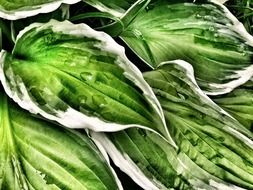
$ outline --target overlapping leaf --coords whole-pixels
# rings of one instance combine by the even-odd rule
[[[252,132],[253,128],[253,84],[252,79],[245,84],[244,85],[237,88],[228,94],[220,96],[214,97],[213,96],[213,100],[225,110],[233,116],[247,128],[251,130]]]
[[[103,135],[95,133],[92,136],[96,141],[103,145],[115,163],[145,189],[167,189],[171,188],[180,189],[213,189],[228,190],[244,188],[247,189],[253,189],[253,145],[251,133],[214,103],[199,89],[194,78],[192,67],[184,61],[175,61],[162,65],[155,70],[150,72],[144,73],[144,77],[153,89],[159,100],[163,108],[169,130],[178,147],[177,149],[172,147],[155,134],[153,134],[142,129],[130,129],[112,134]]]
[[[53,11],[60,7],[60,5],[64,3],[67,4],[73,4],[78,2],[82,0],[38,0],[34,1],[28,0],[21,0],[23,1],[18,0],[14,0],[10,1],[6,0],[1,0],[0,3],[0,18],[2,18],[10,20],[15,20],[32,16],[36,15],[40,13],[48,13]]]
[[[107,161],[103,157],[95,146],[86,135],[72,130],[68,130],[33,117],[10,101],[1,89],[0,96],[0,185],[0,189],[6,190],[33,189],[67,189],[96,190],[101,189],[105,190],[120,189],[121,187],[117,182],[113,173],[108,165]]]
[[[145,78],[152,87],[160,102],[163,108],[170,132],[172,136],[179,148],[179,152],[183,152],[199,167],[209,174],[207,181],[211,184],[213,180],[219,183],[219,180],[242,187],[250,190],[253,186],[253,162],[252,158],[253,150],[252,136],[250,131],[246,130],[234,119],[229,116],[216,105],[206,96],[201,91],[196,85],[193,79],[192,71],[185,66],[185,69],[180,68],[178,64],[165,65],[153,72],[146,73]]]
[[[136,15],[126,13],[122,19],[127,21],[131,20],[131,23],[127,22],[123,22],[124,26],[121,32],[120,36],[132,50],[148,64],[155,68],[160,62],[178,59],[182,59],[192,64],[194,68],[198,84],[204,90],[209,94],[223,94],[229,92],[238,86],[244,83],[252,77],[252,72],[253,38],[246,31],[242,24],[222,5],[218,3],[210,1],[195,1],[195,2],[183,0],[179,1],[153,0]],[[105,30],[108,32],[112,31],[112,35],[116,33],[111,25],[109,30]],[[115,30],[119,28],[115,23]]]
[[[143,78],[141,72],[124,56],[124,48],[115,43],[112,38],[104,33],[95,31],[83,24],[75,25],[68,22],[58,22],[53,20],[46,24],[34,24],[27,28],[19,34],[15,47],[12,54],[5,51],[1,53],[2,70],[1,80],[9,96],[13,98],[22,107],[34,113],[38,113],[47,118],[58,122],[68,127],[77,128],[89,128],[96,131],[116,131],[131,127],[138,127],[147,128],[158,132],[166,137],[169,137],[164,122],[163,114],[161,110],[160,105],[150,88]]]

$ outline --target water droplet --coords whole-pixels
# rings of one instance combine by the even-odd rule
[[[244,53],[245,52],[245,48],[244,44],[240,44],[242,45],[239,45],[237,51],[238,49],[238,52]]]
[[[46,177],[46,174],[45,174],[40,171],[36,170],[36,173],[40,175],[43,179]]]
[[[199,14],[197,14],[194,16],[198,19],[202,18],[203,17]]]
[[[104,96],[100,95],[93,95],[92,97],[92,101],[95,106],[97,106],[97,108],[105,107],[107,103],[107,102]]]
[[[138,132],[141,136],[146,137],[147,135],[146,131],[144,130],[139,128],[138,131]]]
[[[142,35],[141,31],[140,31],[136,29],[134,29],[133,32],[135,36],[141,37]]]
[[[91,81],[93,78],[93,74],[89,72],[82,72],[80,75],[80,78],[81,76],[82,80],[87,81]]]
[[[145,10],[148,11],[152,10],[154,7],[154,5],[149,5],[145,7]]]
[[[74,67],[76,66],[76,62],[71,61],[69,64],[69,66]]]
[[[214,17],[209,15],[205,15],[204,18],[204,20],[213,21],[214,19]]]
[[[113,81],[113,79],[112,75],[105,73],[98,73],[96,74],[96,78],[95,82],[97,83],[101,83],[108,84],[112,79]]]
[[[88,98],[84,95],[82,95],[78,97],[78,99],[80,103],[81,104],[85,104]]]

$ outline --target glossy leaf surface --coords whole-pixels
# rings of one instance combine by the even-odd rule
[[[9,96],[13,98],[22,107],[33,113],[38,113],[48,119],[56,121],[67,127],[76,128],[88,128],[97,131],[116,131],[131,127],[140,127],[149,129],[157,132],[168,138],[169,135],[166,129],[162,112],[159,103],[152,90],[143,78],[141,73],[126,57],[124,53],[124,48],[120,46],[109,36],[102,32],[98,32],[83,24],[75,25],[68,22],[59,22],[53,20],[46,24],[34,24],[22,31],[19,35],[14,49],[11,54],[3,50],[1,54],[2,62],[2,73],[1,78],[3,85]]]
[[[177,148],[172,147],[165,141],[155,134],[141,129],[131,129],[111,134],[104,135],[96,133],[91,136],[97,144],[101,144],[108,153],[116,165],[129,175],[137,183],[145,189],[208,189],[230,190],[243,188],[248,189],[253,188],[253,162],[252,158],[253,152],[253,145],[251,132],[244,128],[239,122],[234,119],[218,106],[202,92],[195,81],[192,68],[188,63],[181,61],[176,61],[163,64],[153,71],[144,73],[144,79],[151,85],[163,108],[166,119],[168,129],[174,141],[176,142]]]
[[[177,59],[181,59],[187,61],[193,66],[198,84],[207,94],[214,95],[228,93],[236,87],[244,83],[252,77],[252,73],[253,37],[248,34],[243,26],[223,5],[212,2],[203,3],[202,1],[197,1],[193,4],[192,1],[174,1],[158,0],[152,2],[136,16],[133,20],[124,30],[120,35],[121,37],[132,50],[149,65],[154,68],[163,61],[168,61]]]

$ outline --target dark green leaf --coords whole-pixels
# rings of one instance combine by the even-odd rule
[[[213,97],[213,100],[225,110],[233,116],[247,128],[253,131],[253,83],[250,79],[246,84],[237,88],[228,94],[224,95],[218,96]]]
[[[183,62],[172,62],[169,64],[164,64],[156,70],[152,72],[145,73],[144,77],[153,89],[159,100],[163,108],[168,127],[172,137],[178,146],[178,151],[183,153],[199,167],[203,169],[208,175],[207,177],[202,176],[207,183],[212,184],[212,180],[217,182],[222,181],[226,184],[231,184],[248,189],[253,189],[253,145],[251,132],[246,129],[214,103],[199,89],[194,79],[193,72],[189,65]],[[230,189],[234,189],[231,185]],[[228,190],[230,185],[227,186]]]
[[[151,2],[146,8],[142,10],[126,28],[120,36],[132,50],[148,64],[155,68],[160,62],[178,59],[182,59],[192,64],[194,69],[197,81],[201,88],[209,94],[221,94],[228,93],[236,87],[244,83],[252,77],[252,73],[253,37],[248,34],[242,24],[223,6],[219,4],[211,2],[206,3],[198,2],[192,3],[192,1],[177,1],[157,0]],[[125,17],[129,16],[126,13]]]

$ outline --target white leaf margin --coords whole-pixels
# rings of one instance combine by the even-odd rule
[[[63,4],[74,4],[79,2],[82,0],[55,0],[57,1],[46,3],[44,3],[40,5],[30,6],[25,6],[21,8],[14,10],[7,10],[3,8],[0,4],[0,18],[6,19],[9,20],[16,20],[29,17],[34,16],[41,13],[48,13],[52,12],[57,9]]]
[[[90,132],[90,135],[93,141],[105,157],[110,157],[115,165],[122,171],[126,174],[137,184],[145,190],[158,190],[162,189],[164,190],[169,189],[156,179],[155,178],[151,178],[145,175],[133,160],[125,153],[120,151],[106,135],[105,133]],[[196,173],[192,177],[194,178],[189,178],[188,181],[192,186],[198,190],[246,190],[246,189],[227,183],[207,172],[197,165],[184,154],[184,153],[180,153],[177,157],[173,167],[179,175],[186,176],[191,175],[191,172]],[[205,181],[207,177],[210,180]],[[197,170],[199,173],[196,175]],[[173,156],[172,154],[167,156]]]
[[[232,79],[228,82],[224,83],[207,83],[209,87],[214,90],[207,91],[204,91],[207,95],[214,96],[225,94],[229,93],[239,86],[244,84],[245,83],[253,77],[253,66],[252,64],[242,69],[239,69],[235,71],[230,75],[229,75],[224,79]],[[227,17],[232,23],[233,24],[229,25],[228,24],[229,30],[223,30],[221,29],[217,32],[224,33],[228,33],[229,31],[230,30],[236,32],[243,39],[244,39],[246,44],[252,47],[253,47],[253,36],[248,33],[244,26],[229,10],[224,4],[224,3],[229,0],[208,0],[204,3],[210,3],[220,7],[225,17]],[[136,53],[134,49],[130,47],[129,47],[144,63],[150,67],[150,68],[155,69],[155,67],[153,66]],[[199,0],[193,0],[193,3],[197,2]],[[127,44],[125,40],[121,37],[120,38]],[[101,9],[101,11],[106,11],[102,9]]]
[[[209,105],[215,110],[221,114],[228,116],[236,125],[241,126],[236,128],[236,127],[228,125],[224,125],[223,129],[230,134],[244,142],[247,146],[253,149],[253,136],[249,130],[244,127],[233,117],[227,112],[214,102],[205,92],[201,90],[196,81],[194,73],[194,70],[191,64],[183,60],[175,60],[173,61],[169,61],[160,63],[157,68],[158,68],[164,65],[173,64],[179,67],[184,71],[186,75],[193,84],[194,85],[194,89],[198,94],[202,101]]]
[[[215,0],[218,2],[223,4],[229,0]]]
[[[121,169],[121,171],[122,171],[132,178],[132,180],[144,189],[147,190],[158,190],[161,188],[158,188],[156,184],[153,182],[147,177],[145,175],[135,163],[131,160],[127,154],[122,154],[111,141],[108,139],[104,133],[89,132],[93,141],[102,153],[103,153],[104,157],[108,157],[108,155],[109,155],[115,165]]]
[[[126,153],[120,151],[107,136],[105,133],[99,133],[90,131],[90,136],[93,141],[105,157],[108,155],[112,160],[114,164],[130,177],[131,177],[133,181],[146,190],[151,190],[168,189],[162,184],[154,178],[150,178],[145,175],[141,170]],[[191,185],[193,185],[196,189],[201,190],[247,190],[232,184],[227,183],[207,172],[200,167],[195,164],[185,153],[181,153],[176,155],[178,164],[175,162],[173,166],[178,175],[182,175],[185,176],[194,173],[195,178],[188,179]],[[176,60],[172,61],[164,62],[158,65],[158,68],[164,65],[173,64],[179,67],[184,71],[189,79],[194,85],[195,89],[199,96],[216,110],[225,115],[236,121],[234,118],[221,108],[208,97],[199,87],[195,79],[194,72],[192,65],[185,61],[181,60]],[[230,126],[224,126],[224,130],[230,134],[244,142],[247,146],[253,149],[253,142],[250,138],[239,132]],[[208,178],[208,182],[204,182]],[[196,175],[197,169],[198,173]],[[246,129],[245,133],[247,133]]]
[[[67,21],[60,22],[52,19],[47,24],[38,23],[34,23],[27,27],[18,34],[16,41],[17,44],[19,40],[27,31],[36,28],[36,32],[42,30],[49,28],[53,30],[53,32],[58,32],[79,37],[87,37],[97,39],[102,42],[95,46],[103,51],[109,52],[117,56],[117,60],[115,63],[124,70],[124,76],[133,82],[138,88],[142,90],[144,96],[161,119],[167,136],[164,136],[170,144],[176,147],[175,143],[170,136],[166,124],[164,115],[160,104],[151,88],[144,79],[140,70],[126,58],[124,47],[116,43],[111,36],[103,32],[99,32],[94,30],[85,24],[72,24],[71,22]],[[70,107],[66,111],[54,110],[57,114],[53,115],[47,113],[43,110],[33,101],[20,77],[14,74],[11,68],[4,72],[4,62],[7,51],[2,50],[0,54],[0,80],[7,94],[24,109],[29,111],[34,114],[39,114],[46,118],[57,122],[69,128],[86,128],[98,132],[111,132],[118,131],[133,127],[138,127],[158,133],[154,130],[142,125],[132,124],[126,125],[102,121],[100,118],[87,116]],[[6,74],[11,80],[12,81],[7,81]],[[11,86],[16,88],[14,91]],[[23,94],[18,93],[17,91],[21,92]]]
[[[245,83],[253,77],[253,65],[249,65],[249,66],[243,69],[239,70],[236,71],[226,78],[226,79],[230,79],[230,78],[234,79],[229,82],[222,84],[213,83],[209,83],[210,88],[215,88],[218,90],[214,91],[205,91],[206,94],[211,96],[215,96],[229,93],[239,86],[244,84]],[[222,5],[227,1],[223,0],[210,0],[206,1],[217,5],[222,8],[222,10],[224,14],[232,23],[233,24],[228,27],[233,31],[237,32],[245,41],[246,44],[253,47],[253,36],[248,33],[244,26],[228,9],[225,5]],[[226,32],[226,31],[221,30],[217,32]]]

